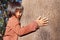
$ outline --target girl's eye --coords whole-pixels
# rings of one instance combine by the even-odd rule
[[[19,13],[22,13],[22,10],[20,10]]]
[[[22,11],[18,12],[21,13],[22,13]]]

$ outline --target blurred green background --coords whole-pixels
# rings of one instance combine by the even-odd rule
[[[8,13],[7,12],[8,2],[22,2],[22,0],[0,0],[0,40],[4,40],[2,38],[4,34],[5,29],[7,21],[8,21]]]

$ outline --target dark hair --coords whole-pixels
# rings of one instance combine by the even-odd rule
[[[22,7],[21,3],[17,2],[12,2],[8,4],[8,16],[11,17],[11,16],[16,14],[14,13],[18,10],[21,10],[19,11],[23,12],[23,5]]]

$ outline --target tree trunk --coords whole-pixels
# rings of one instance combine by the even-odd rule
[[[59,19],[60,15],[60,0],[22,0],[22,5],[24,6],[24,10],[23,15],[21,20],[22,26],[25,26],[26,25],[34,20],[37,20],[35,19],[39,16],[46,17],[49,19],[49,23],[48,26],[44,27],[40,27],[37,31],[30,34],[26,35],[22,37],[19,37],[19,40],[60,40],[60,31],[59,33],[60,29],[60,24],[59,26],[60,22],[60,17]]]

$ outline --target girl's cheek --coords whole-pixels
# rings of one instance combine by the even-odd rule
[[[23,13],[20,13],[20,17],[22,14]]]

